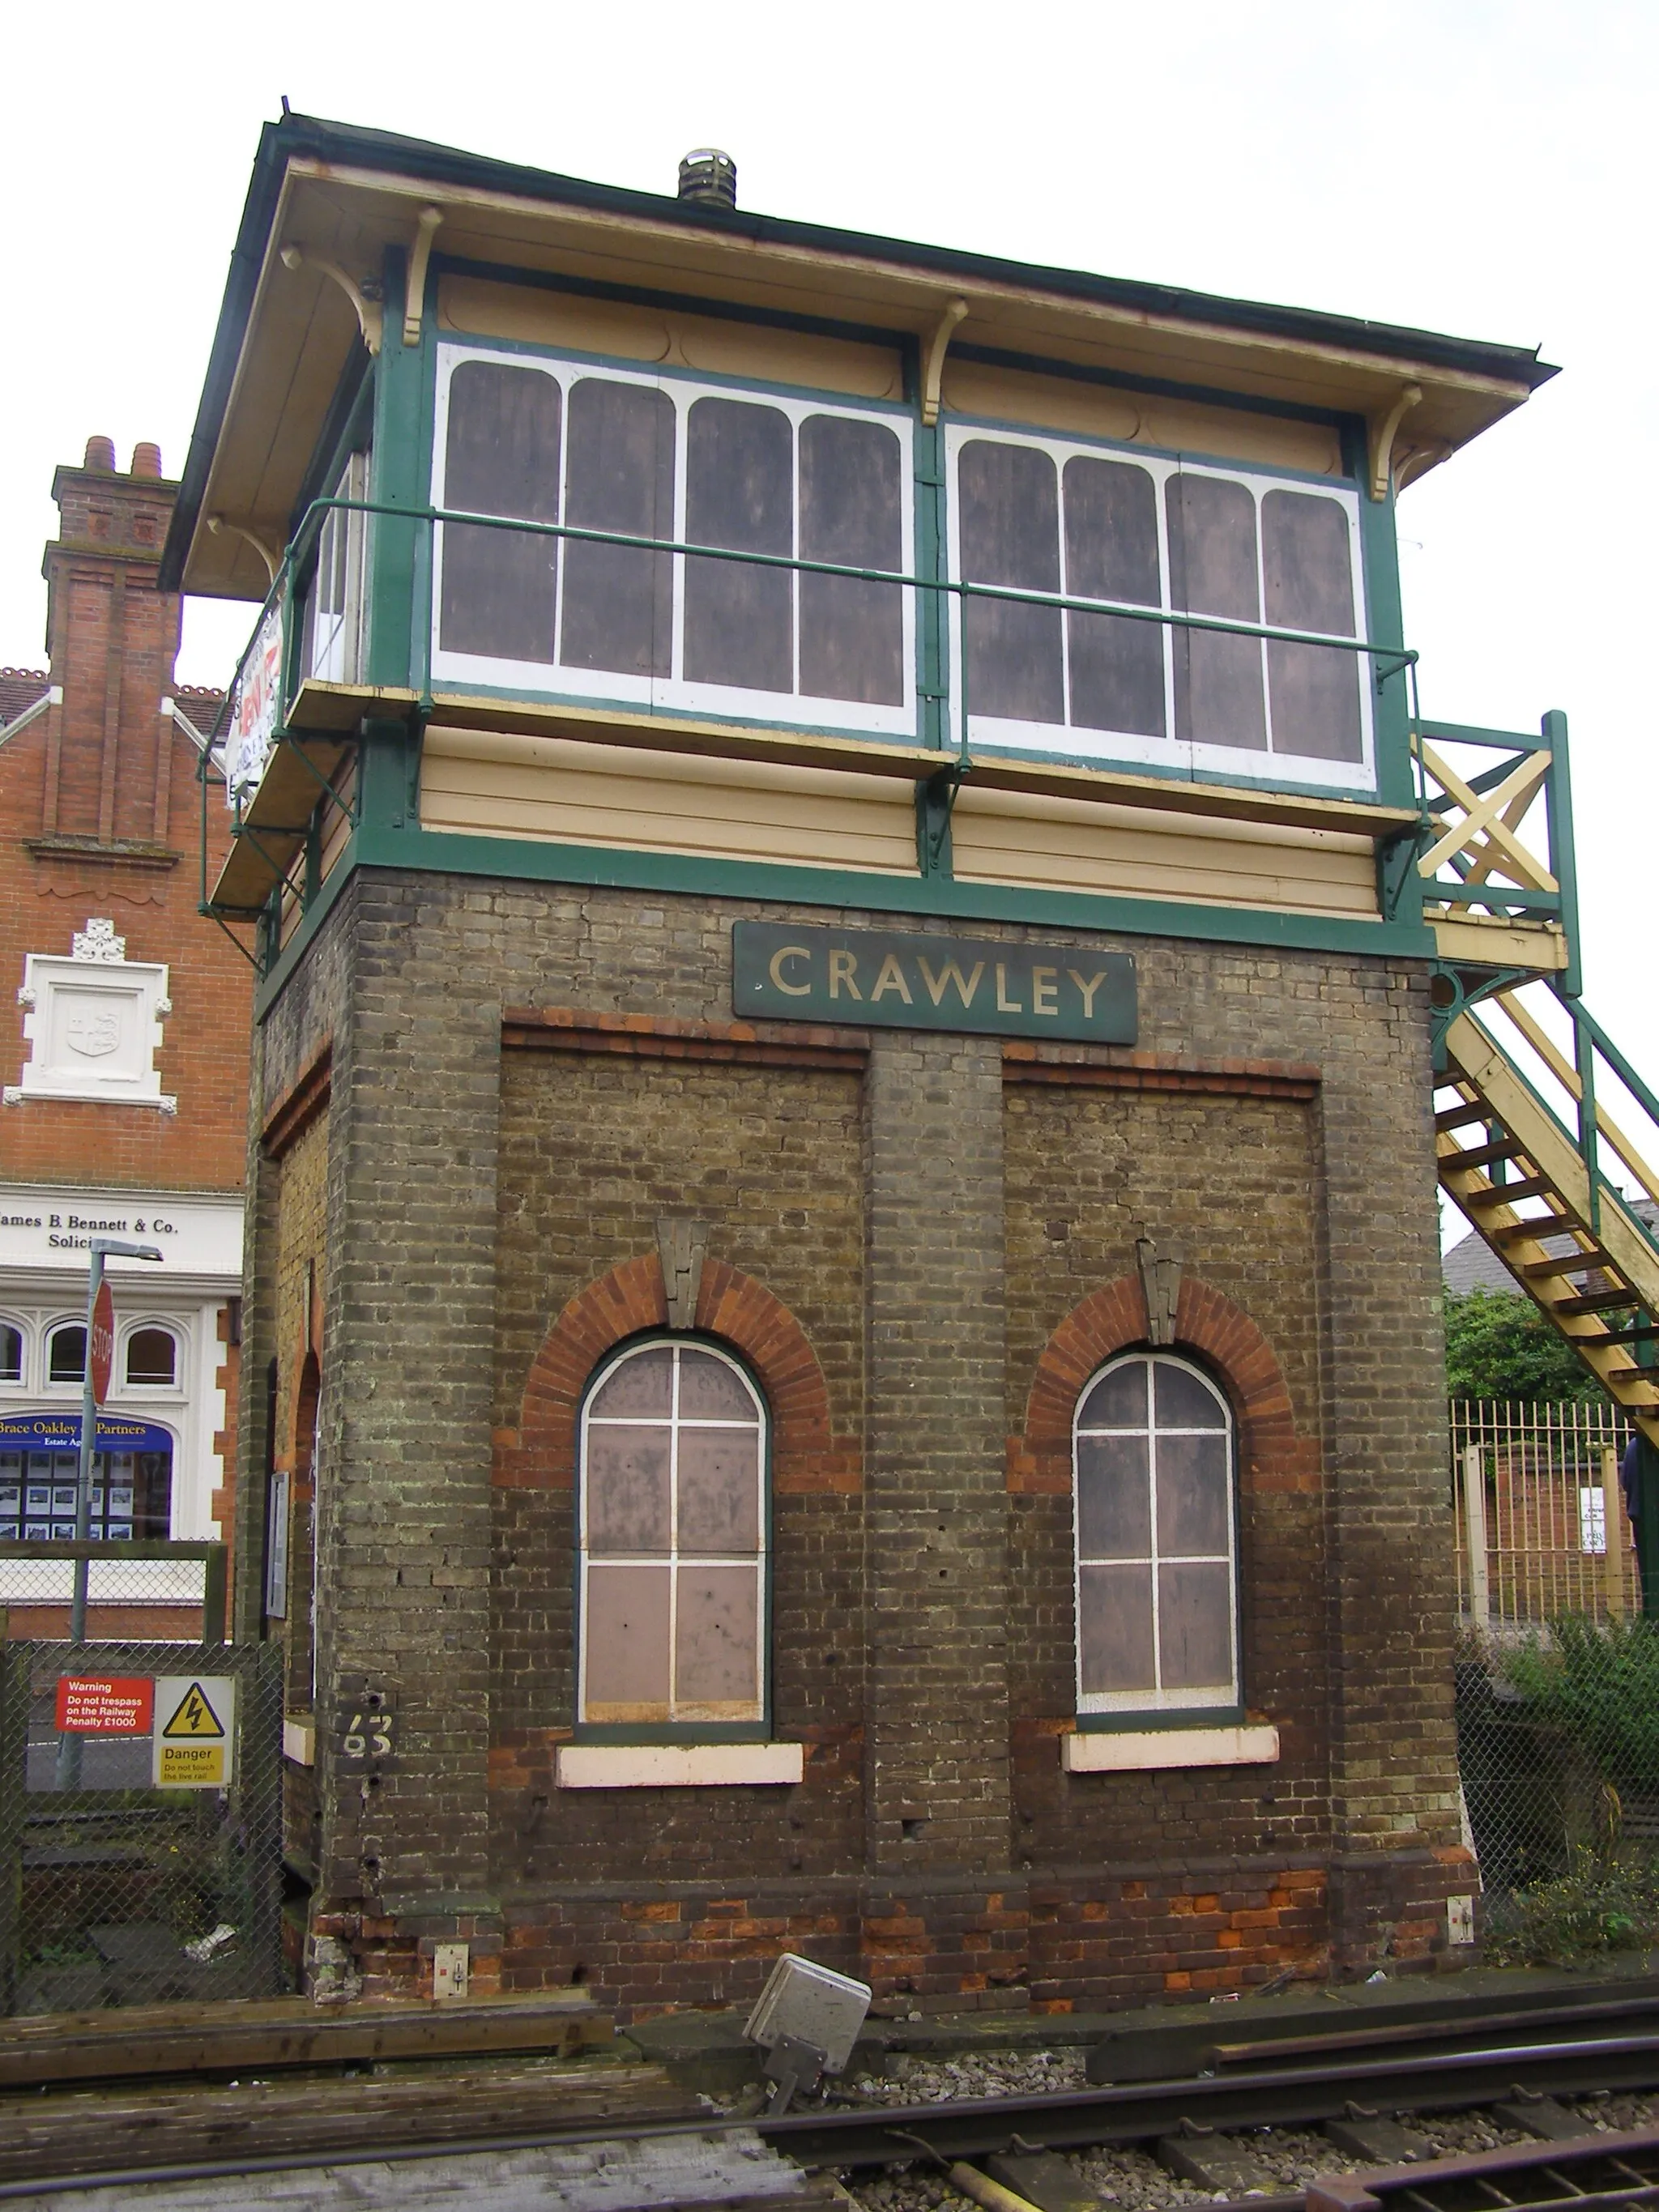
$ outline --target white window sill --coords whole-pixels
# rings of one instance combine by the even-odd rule
[[[1163,1769],[1273,1763],[1279,1758],[1279,1740],[1278,1729],[1267,1723],[1127,1731],[1076,1731],[1060,1737],[1061,1766],[1067,1772],[1145,1771]]]
[[[799,1743],[732,1743],[694,1745],[566,1745],[557,1747],[555,1783],[561,1789],[786,1785],[800,1783],[804,1771],[804,1747]]]

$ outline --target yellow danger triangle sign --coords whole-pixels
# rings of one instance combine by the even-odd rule
[[[164,1739],[222,1739],[227,1731],[199,1683],[192,1682],[161,1732]]]

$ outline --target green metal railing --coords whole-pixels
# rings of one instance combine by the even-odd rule
[[[1341,651],[1374,659],[1378,686],[1416,664],[1415,651],[1349,637],[1133,603],[810,559],[631,533],[489,515],[431,506],[413,509],[381,501],[329,497],[313,500],[283,557],[237,668],[237,684],[270,611],[294,605],[296,586],[326,518],[331,513],[356,513],[422,530],[426,541],[422,581],[426,619],[414,625],[414,690],[423,702],[430,699],[435,563],[431,557],[432,535],[439,525],[481,529],[860,581],[959,599],[982,599]],[[297,690],[291,652],[285,652],[283,712]],[[960,760],[969,763],[968,706],[965,695],[961,704]]]

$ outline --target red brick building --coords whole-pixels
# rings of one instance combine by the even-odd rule
[[[0,671],[0,975],[9,1004],[0,1045],[0,1539],[70,1533],[81,1391],[88,1239],[100,1229],[155,1243],[167,1255],[161,1267],[113,1261],[117,1362],[94,1468],[94,1535],[206,1538],[232,1534],[227,1439],[235,1426],[251,966],[228,933],[201,916],[198,766],[222,696],[174,685],[180,599],[157,588],[156,570],[175,495],[154,444],[139,443],[124,475],[107,438],[92,437],[82,465],[55,474],[61,531],[46,550],[48,669]],[[170,1633],[181,1625],[156,1568],[135,1565],[94,1581],[93,1633]],[[68,1568],[0,1566],[12,1634],[64,1633]]]

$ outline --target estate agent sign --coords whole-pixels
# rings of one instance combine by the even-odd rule
[[[733,924],[733,1007],[738,1015],[755,1018],[1024,1036],[1103,1044],[1133,1044],[1137,1035],[1135,972],[1131,956],[1067,945],[739,921]]]

